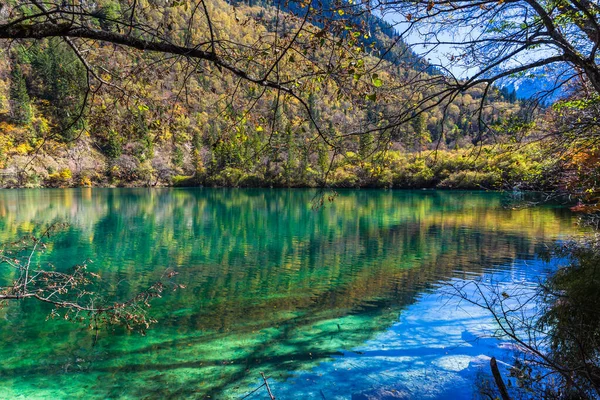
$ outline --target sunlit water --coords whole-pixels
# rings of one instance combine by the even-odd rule
[[[316,192],[308,190],[160,189],[79,189],[0,191],[0,241],[8,242],[57,222],[69,222],[69,227],[52,238],[46,258],[62,269],[90,259],[94,270],[101,272],[106,290],[124,300],[157,279],[168,267],[178,271],[177,282],[187,286],[155,302],[151,313],[158,321],[145,337],[118,329],[101,332],[96,343],[93,333],[76,324],[55,320],[44,322],[51,308],[33,301],[13,303],[0,311],[0,398],[242,398],[262,383],[261,372],[266,374],[277,399],[362,399],[394,395],[400,398],[471,398],[493,355],[509,363],[512,356],[505,343],[489,337],[494,328],[489,315],[475,307],[460,306],[442,293],[445,282],[477,277],[506,284],[535,282],[554,268],[535,257],[538,249],[577,233],[572,214],[563,207],[549,205],[518,210],[507,207],[501,193],[418,191],[343,191],[331,202],[316,210],[310,208]],[[10,270],[0,265],[0,280],[10,281]],[[264,387],[247,398],[269,398]]]

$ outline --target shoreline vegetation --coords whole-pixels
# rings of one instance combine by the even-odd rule
[[[486,146],[452,150],[430,150],[414,153],[393,150],[376,153],[367,158],[350,151],[333,159],[328,155],[319,163],[263,165],[217,167],[212,165],[196,168],[153,168],[151,163],[143,163],[131,156],[114,160],[95,158],[95,168],[77,166],[68,159],[53,158],[52,162],[37,162],[27,173],[15,168],[8,168],[0,172],[0,187],[7,188],[128,187],[217,187],[342,188],[444,189],[485,190],[522,190],[553,191],[558,189],[557,179],[564,173],[560,160],[548,156],[548,152],[539,144],[528,144],[519,148],[509,145]]]

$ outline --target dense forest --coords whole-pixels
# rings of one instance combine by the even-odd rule
[[[105,86],[90,93],[86,68],[63,40],[52,38],[26,43],[4,42],[0,67],[0,161],[2,165],[2,185],[11,187],[128,186],[184,185],[237,186],[431,187],[500,189],[515,186],[530,188],[547,188],[554,169],[538,146],[509,152],[504,144],[522,142],[525,107],[512,92],[495,88],[486,95],[486,106],[479,116],[484,89],[477,86],[461,93],[449,104],[437,103],[433,95],[428,109],[396,127],[359,135],[351,132],[386,126],[385,110],[427,95],[413,92],[406,82],[439,74],[401,42],[390,50],[376,72],[368,73],[380,62],[377,58],[393,40],[395,31],[390,24],[373,17],[362,31],[349,29],[359,25],[360,17],[342,21],[353,40],[335,48],[353,66],[351,86],[340,80],[312,80],[305,101],[312,118],[306,118],[302,103],[280,99],[278,92],[261,93],[259,85],[240,86],[239,80],[206,65],[202,74],[193,74],[186,61],[157,59],[155,55],[128,52],[110,45],[96,44],[88,62],[95,64],[105,59],[100,73]],[[230,4],[217,0],[209,2],[212,21],[227,40],[254,44],[264,35],[290,36],[300,23],[298,18],[271,5],[250,2]],[[192,4],[184,1],[174,4],[165,15],[147,12],[138,17],[165,27],[169,35],[184,35],[186,19],[180,17]],[[119,13],[119,3],[107,1],[95,4],[95,13],[108,16]],[[327,44],[320,47],[308,42],[310,55],[324,62],[328,56]],[[280,70],[293,70],[301,61],[291,55],[281,60]],[[317,21],[306,29],[315,37],[326,37]],[[343,93],[354,88],[367,95],[357,102],[354,94]],[[100,28],[110,30],[110,23],[99,21]],[[491,127],[498,134],[493,137],[483,131]]]

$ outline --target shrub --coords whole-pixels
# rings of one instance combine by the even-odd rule
[[[238,168],[232,167],[225,167],[222,171],[211,176],[207,177],[208,183],[214,186],[225,187],[238,187],[241,179],[244,177],[245,173],[244,171]]]
[[[351,188],[356,187],[360,185],[360,181],[358,177],[354,168],[350,165],[345,165],[335,169],[331,176],[331,182],[332,186],[336,187],[345,188]]]
[[[409,165],[407,169],[408,175],[408,182],[409,186],[421,188],[426,187],[432,187],[434,184],[435,176],[431,168],[426,164],[425,159],[421,158],[417,158]]]
[[[86,175],[82,175],[79,180],[79,186],[82,187],[93,187],[92,182],[90,177]]]
[[[238,182],[238,186],[243,187],[258,187],[270,185],[271,182],[266,180],[261,174],[257,173],[251,173],[249,174],[244,174]]]
[[[197,180],[196,176],[174,175],[171,180],[172,185],[176,187],[188,187],[197,186]]]
[[[139,165],[139,161],[135,157],[128,155],[121,155],[118,159],[114,161],[112,166],[109,171],[110,175],[114,182],[121,181],[131,182],[137,179],[137,173]]]
[[[45,181],[46,186],[53,187],[62,187],[69,186],[71,182],[72,178],[72,173],[69,168],[65,168],[55,172],[49,174]]]
[[[499,189],[500,179],[499,175],[493,172],[462,171],[453,173],[445,179],[439,183],[438,187],[452,189]]]

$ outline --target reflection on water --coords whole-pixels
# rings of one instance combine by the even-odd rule
[[[469,283],[463,279],[453,278],[417,296],[416,301],[403,309],[397,322],[364,343],[312,368],[308,371],[298,371],[289,379],[272,385],[273,390],[283,399],[292,399],[300,391],[302,398],[323,399],[343,399],[362,400],[375,398],[430,399],[477,399],[478,388],[485,378],[491,380],[489,362],[493,355],[499,360],[502,375],[509,386],[517,387],[516,379],[510,377],[511,362],[516,354],[514,344],[493,337],[497,329],[491,315],[485,310],[473,304],[461,301],[451,294],[450,284],[463,287]],[[536,280],[555,268],[556,260],[549,264],[536,260],[519,260],[493,272],[488,271],[476,279],[484,284],[480,287],[485,293],[487,288],[493,287],[502,292],[525,294],[526,289],[534,290]],[[474,301],[479,297],[472,293]]]
[[[330,205],[315,211],[310,204],[315,192],[310,190],[140,189],[83,189],[79,190],[29,190],[0,192],[0,239],[3,243],[37,230],[54,221],[71,223],[67,230],[54,238],[47,258],[60,268],[90,259],[106,283],[105,291],[125,298],[156,279],[167,267],[176,268],[185,290],[169,294],[155,304],[153,315],[160,321],[144,338],[118,331],[104,332],[95,347],[91,333],[71,324],[54,321],[43,323],[49,308],[32,302],[13,304],[0,311],[0,397],[15,398],[84,396],[94,398],[190,397],[238,398],[260,382],[260,371],[273,377],[284,398],[319,396],[346,398],[374,387],[373,381],[356,379],[351,387],[342,383],[349,378],[334,371],[356,361],[356,350],[375,342],[393,349],[398,343],[397,331],[408,325],[404,316],[416,307],[416,316],[428,314],[440,302],[424,295],[440,282],[504,270],[526,271],[537,247],[576,232],[568,210],[550,206],[519,210],[501,208],[502,196],[490,193],[419,191],[343,191]],[[368,355],[369,376],[393,371],[386,354]],[[316,391],[298,382],[299,377],[321,375],[331,377]],[[408,355],[412,364],[426,363],[427,351],[418,347]],[[406,329],[401,342],[422,340]],[[0,279],[9,280],[11,272],[0,266]],[[393,379],[409,381],[396,371]],[[540,274],[524,274],[532,280]],[[407,374],[410,368],[398,367]]]

